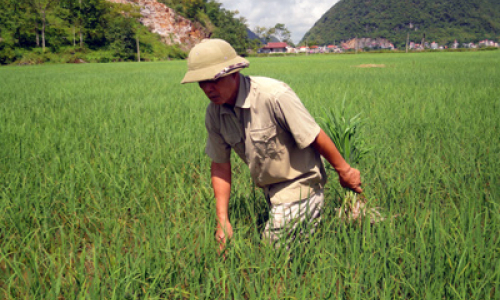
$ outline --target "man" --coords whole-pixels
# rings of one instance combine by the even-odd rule
[[[270,206],[270,218],[263,233],[264,237],[274,242],[291,235],[298,222],[317,223],[324,200],[323,189],[326,182],[326,175],[321,156],[327,159],[338,173],[341,185],[349,188],[358,193],[362,192],[359,171],[349,166],[342,157],[331,140],[317,124],[296,95],[287,85],[274,79],[259,77],[247,77],[240,74],[240,70],[249,66],[249,62],[236,54],[235,50],[225,41],[218,39],[207,39],[195,46],[190,52],[188,59],[188,70],[181,83],[197,82],[211,102],[207,107],[205,124],[208,134],[206,153],[212,159],[211,168],[211,177],[216,203],[217,226],[216,235],[222,250],[227,240],[234,234],[228,215],[228,209],[231,187],[231,169],[230,158],[231,148],[249,166],[252,177],[257,186],[261,187]]]

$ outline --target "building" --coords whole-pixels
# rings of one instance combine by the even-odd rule
[[[480,41],[479,40],[478,46],[481,47],[496,47],[497,42],[496,44],[493,40],[489,40],[488,39]]]
[[[341,53],[343,52],[342,49],[335,45],[328,45],[326,48],[326,52],[331,53]]]
[[[313,54],[316,53],[320,53],[321,50],[319,46],[314,45],[310,47],[309,53]]]
[[[271,42],[267,44],[263,47],[264,48],[259,49],[259,53],[287,53],[288,51],[289,46],[288,45],[286,42]]]
[[[297,52],[302,53],[308,53],[310,49],[308,48],[310,47],[304,46],[300,46],[299,51]]]

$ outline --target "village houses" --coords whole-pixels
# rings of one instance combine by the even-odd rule
[[[395,45],[384,39],[377,39],[361,38],[357,42],[355,38],[345,42],[342,42],[340,46],[334,45],[322,45],[324,46],[313,45],[309,46],[303,45],[296,48],[289,45],[285,42],[270,42],[258,50],[258,53],[268,54],[291,53],[295,54],[300,53],[308,54],[327,53],[342,53],[348,50],[356,49],[357,46],[360,49],[383,49],[396,50]],[[477,45],[471,42],[459,44],[456,39],[450,46],[451,49],[464,48],[496,47],[499,47],[499,44],[491,40],[486,39],[479,42]],[[437,50],[443,50],[448,48],[448,46],[439,45],[436,41],[430,43],[425,41],[423,45],[411,41],[408,45],[410,50],[422,50],[426,49]]]

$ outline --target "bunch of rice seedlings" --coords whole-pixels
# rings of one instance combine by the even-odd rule
[[[359,130],[365,120],[361,116],[361,112],[350,118],[346,115],[345,95],[339,110],[332,107],[328,110],[324,110],[324,116],[320,121],[322,127],[326,134],[330,137],[345,160],[352,166],[358,165],[365,155],[369,153],[370,149],[365,146],[363,141],[359,134]],[[340,194],[343,200],[340,208],[336,209],[339,218],[350,221],[361,220],[361,217],[369,215],[371,224],[385,219],[381,215],[377,208],[368,208],[366,199],[364,195],[360,195],[345,187]]]

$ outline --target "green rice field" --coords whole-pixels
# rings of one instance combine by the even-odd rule
[[[482,52],[332,55],[250,58],[251,66],[242,73],[276,78],[290,84],[316,119],[321,119],[324,110],[346,101],[346,114],[352,116],[360,112],[366,120],[360,134],[371,151],[357,167],[361,170],[366,198],[388,218],[380,222],[346,222],[336,217],[340,186],[334,173],[330,171],[323,222],[309,243],[295,243],[289,251],[273,248],[259,239],[268,211],[263,193],[254,186],[246,166],[233,155],[233,187],[229,214],[236,233],[228,248],[225,260],[217,254],[215,231],[215,206],[210,181],[210,161],[204,153],[205,141],[204,113],[208,101],[196,84],[180,85],[187,62],[56,65],[0,68],[0,299],[411,299],[500,299],[500,51]]]

